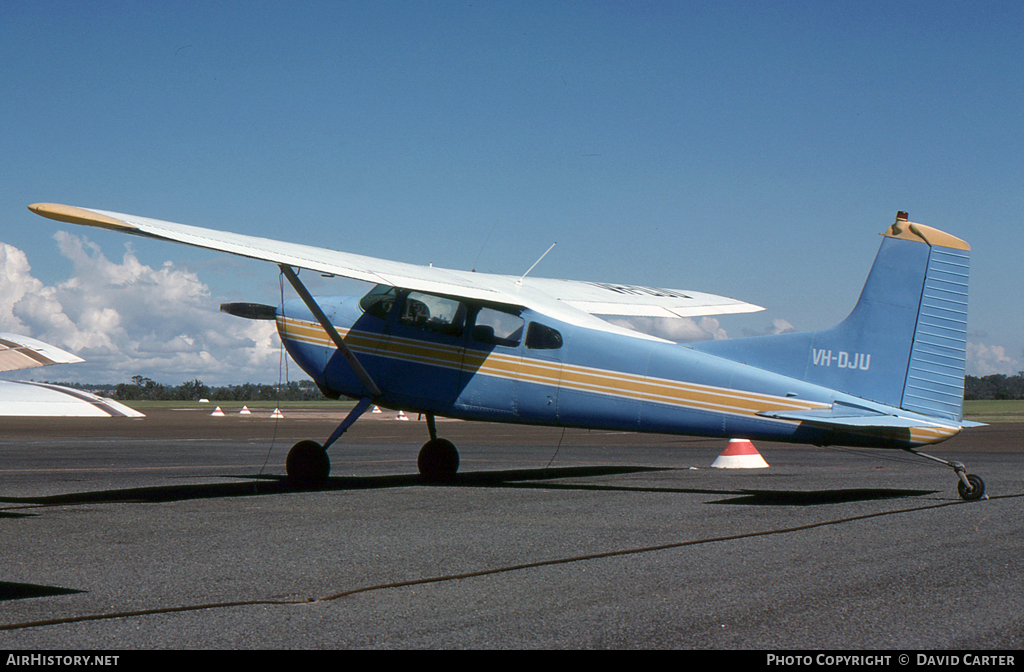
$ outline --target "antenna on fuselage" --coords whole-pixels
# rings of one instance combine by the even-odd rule
[[[555,242],[548,248],[546,252],[541,255],[541,256],[516,282],[517,285],[521,286],[523,280],[540,262],[556,245],[557,243]]]
[[[473,263],[471,268],[471,272],[475,272],[475,267],[478,262],[480,257],[500,219],[500,217],[496,219],[496,220],[486,238],[476,258]]]

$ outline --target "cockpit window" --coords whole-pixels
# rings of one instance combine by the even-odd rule
[[[471,334],[473,340],[480,343],[513,347],[518,346],[522,336],[524,321],[519,315],[484,307],[478,311]]]
[[[527,330],[526,347],[532,349],[557,349],[562,347],[563,341],[561,334],[556,330],[536,322],[531,322]]]
[[[451,336],[460,337],[464,330],[467,310],[465,306],[457,300],[416,292],[410,292],[406,298],[405,305],[400,320],[405,325],[424,329]]]
[[[385,319],[392,308],[397,297],[397,288],[384,285],[377,285],[360,300],[359,304],[362,310],[368,314],[381,319]]]

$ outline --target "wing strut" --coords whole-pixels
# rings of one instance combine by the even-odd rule
[[[372,402],[371,398],[367,397],[363,397],[349,413],[343,421],[322,446],[325,451],[346,432],[348,428],[362,415]]]
[[[285,264],[280,264],[279,267],[308,308],[343,355],[353,370],[363,383],[369,392],[371,397],[377,397],[381,396],[381,390],[344,341],[333,325],[310,294],[291,267]]]

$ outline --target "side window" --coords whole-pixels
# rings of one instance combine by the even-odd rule
[[[377,285],[360,300],[359,304],[362,310],[368,314],[381,319],[385,319],[393,306],[397,296],[397,288],[383,285]]]
[[[536,322],[531,322],[527,331],[526,347],[532,349],[557,349],[562,347],[563,343],[561,334],[556,330]]]
[[[518,346],[522,337],[524,321],[521,317],[515,314],[484,307],[478,311],[471,334],[473,340],[480,343],[513,347]]]
[[[467,308],[461,303],[455,300],[411,291],[406,297],[405,304],[400,320],[404,325],[424,329],[451,336],[457,337],[461,335],[465,326]]]

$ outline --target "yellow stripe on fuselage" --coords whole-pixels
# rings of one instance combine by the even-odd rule
[[[479,374],[636,400],[751,416],[766,408],[793,410],[825,408],[827,404],[651,377],[642,375],[554,362],[494,352],[483,352],[419,340],[352,330],[338,329],[348,346],[357,353],[374,355]],[[283,338],[323,347],[335,347],[320,324],[278,316],[278,327]]]
[[[494,352],[484,352],[466,348],[356,330],[337,329],[348,346],[355,352],[471,373],[640,401],[768,420],[756,413],[765,410],[806,410],[828,408],[828,404],[751,392],[537,359]],[[278,316],[277,323],[282,338],[328,348],[336,347],[318,323]],[[934,443],[955,435],[959,428],[926,425],[910,429],[911,441],[915,443]],[[798,424],[798,421],[775,419],[786,424]]]

